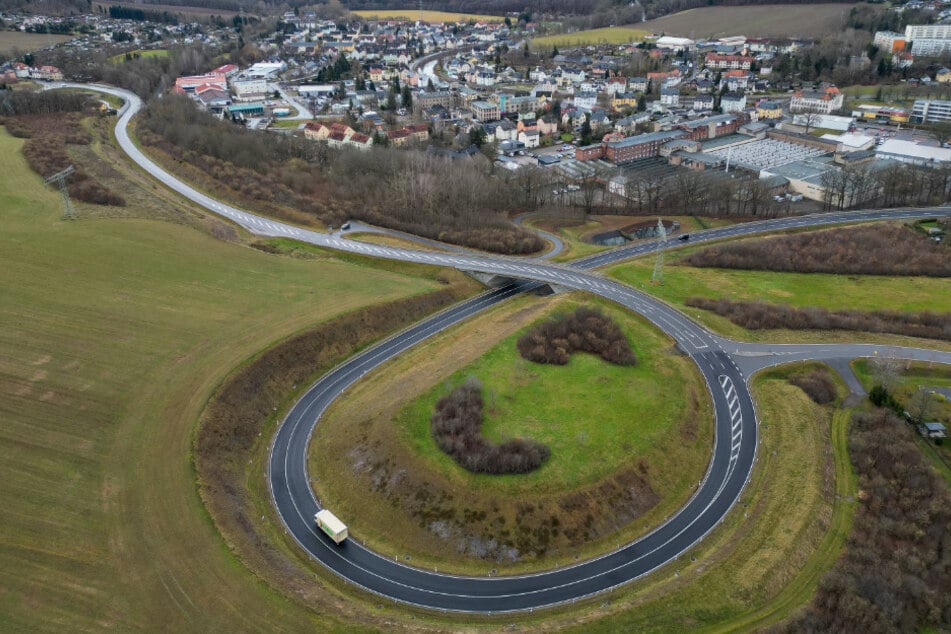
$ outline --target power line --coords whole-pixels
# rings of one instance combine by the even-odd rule
[[[69,196],[66,180],[69,176],[75,172],[74,166],[70,165],[69,167],[45,179],[46,184],[56,183],[59,186],[63,202],[63,219],[75,219],[76,215]]]

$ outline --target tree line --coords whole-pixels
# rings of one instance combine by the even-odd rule
[[[491,176],[491,165],[482,157],[454,161],[421,152],[409,152],[388,148],[376,148],[368,152],[351,149],[334,149],[298,136],[262,134],[219,120],[197,109],[187,97],[172,95],[152,102],[142,115],[141,139],[199,167],[206,175],[256,202],[294,207],[327,224],[337,225],[352,218],[447,242],[509,254],[524,254],[540,251],[545,244],[537,235],[514,225],[505,214],[516,208],[503,183]]]
[[[838,310],[834,311],[816,307],[796,307],[785,304],[772,304],[760,301],[740,301],[699,297],[688,297],[684,303],[688,306],[708,310],[726,318],[739,326],[754,330],[765,329],[818,330],[844,330],[895,334],[933,339],[951,340],[951,314],[926,311],[915,312]]]
[[[884,225],[866,225],[756,239],[711,246],[697,251],[685,257],[683,261],[693,266],[782,272],[951,277],[951,252],[946,245],[935,243],[922,233],[906,226]]]

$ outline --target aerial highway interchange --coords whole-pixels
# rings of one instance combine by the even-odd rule
[[[496,277],[498,286],[436,314],[348,359],[318,380],[290,410],[273,439],[268,468],[269,485],[276,508],[289,534],[304,550],[337,575],[369,591],[400,602],[446,611],[491,613],[529,610],[574,601],[627,583],[678,559],[722,521],[740,497],[755,463],[758,440],[756,413],[747,382],[751,374],[762,368],[791,361],[816,360],[831,362],[878,355],[951,364],[951,353],[925,349],[862,344],[757,344],[738,342],[715,335],[674,308],[651,296],[591,271],[597,268],[657,250],[653,242],[620,247],[560,266],[535,259],[427,251],[368,244],[279,222],[223,203],[191,187],[146,157],[131,140],[126,126],[143,104],[135,94],[108,86],[60,83],[53,86],[89,88],[123,98],[115,132],[120,146],[138,165],[182,196],[256,235],[288,237],[323,247],[377,257],[445,266]],[[530,575],[469,577],[416,568],[378,554],[359,544],[359,525],[355,527],[356,536],[337,546],[314,525],[314,515],[321,507],[309,484],[306,455],[310,438],[325,409],[365,374],[418,343],[509,298],[542,285],[597,294],[638,313],[674,339],[680,349],[696,363],[708,387],[715,411],[715,443],[707,472],[686,504],[671,517],[638,540],[578,564]],[[691,242],[702,242],[798,228],[887,219],[907,219],[950,215],[950,207],[921,209],[842,212],[766,220],[691,233]]]

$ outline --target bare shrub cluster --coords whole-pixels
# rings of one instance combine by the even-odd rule
[[[951,622],[951,569],[947,562],[951,521],[951,496],[947,486],[932,469],[915,444],[911,427],[887,410],[879,409],[872,412],[854,414],[849,432],[849,452],[859,477],[860,501],[844,554],[824,577],[812,603],[804,612],[781,628],[789,632],[907,632],[946,628]]]
[[[793,375],[789,378],[789,382],[803,390],[815,403],[822,405],[833,402],[837,396],[837,391],[836,384],[829,372],[824,369],[815,369],[811,371],[799,373]]]
[[[198,168],[209,178],[256,205],[280,205],[302,210],[325,224],[339,225],[349,217],[434,239],[470,247],[509,254],[529,254],[544,249],[544,241],[535,234],[513,224],[505,213],[515,209],[512,197],[497,179],[491,177],[484,157],[455,161],[421,153],[381,147],[365,152],[353,149],[336,149],[299,137],[284,135],[265,135],[219,120],[197,109],[188,98],[171,95],[151,103],[143,115],[139,136],[141,141]]]
[[[738,301],[697,297],[689,297],[685,303],[690,306],[712,311],[738,325],[750,329],[841,330],[887,333],[935,339],[951,340],[951,314],[926,311],[922,312],[831,310],[813,307],[799,308],[784,304],[771,304],[759,301]]]
[[[453,458],[460,466],[474,473],[505,474],[527,473],[539,467],[550,455],[550,450],[546,445],[527,439],[512,439],[497,445],[491,444],[481,433],[483,418],[482,386],[477,379],[471,377],[452,392],[438,401],[430,420],[431,432],[439,448]]]
[[[636,357],[619,326],[612,320],[597,309],[586,307],[579,307],[573,312],[557,316],[536,325],[518,340],[517,347],[522,357],[534,362],[561,365],[567,364],[570,356],[576,352],[585,352],[601,356],[604,360],[617,365],[628,366],[636,364]]]
[[[685,261],[694,266],[786,272],[831,273],[882,275],[918,275],[938,277],[951,277],[951,251],[909,227],[888,225],[868,225],[750,240],[708,247],[686,257]]]
[[[92,136],[81,125],[82,112],[88,100],[85,96],[70,93],[62,94],[56,99],[40,98],[57,94],[40,93],[36,99],[29,100],[15,99],[11,100],[18,115],[4,118],[3,122],[11,135],[28,139],[21,150],[32,170],[43,177],[47,177],[74,165],[76,171],[66,180],[70,195],[78,200],[95,204],[121,206],[126,204],[123,198],[100,183],[80,166],[74,164],[68,153],[68,145],[89,145]]]

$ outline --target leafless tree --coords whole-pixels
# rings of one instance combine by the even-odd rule
[[[901,362],[897,358],[886,356],[875,356],[870,363],[874,382],[888,390],[890,390],[894,388],[902,374]]]

